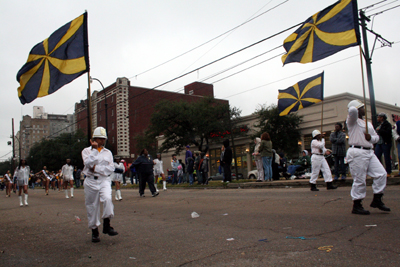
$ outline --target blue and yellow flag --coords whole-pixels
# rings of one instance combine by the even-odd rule
[[[20,84],[18,91],[18,95],[22,104],[30,103],[36,98],[45,96],[53,93],[63,86],[69,83],[89,70],[88,42],[87,27],[87,12],[66,24],[53,33],[49,38],[34,46],[30,52],[28,59],[24,66],[20,69],[17,75],[17,80]]]
[[[323,101],[323,81],[324,71],[322,73],[311,77],[304,80],[300,81],[294,85],[284,90],[279,90],[278,101],[278,108],[280,113],[279,116],[284,116],[296,111],[312,105],[319,102]]]
[[[320,60],[352,46],[356,46],[360,44],[360,39],[356,0],[341,0],[308,18],[297,30],[284,40],[284,47],[287,53],[281,57],[284,65],[288,63],[295,62],[305,63],[314,62]]]

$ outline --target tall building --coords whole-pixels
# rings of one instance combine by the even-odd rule
[[[150,123],[150,118],[154,111],[154,107],[160,100],[194,102],[208,96],[214,96],[213,85],[197,82],[185,86],[184,93],[178,93],[132,86],[127,78],[117,78],[116,82],[110,85],[101,91],[94,91],[92,95],[92,125],[93,129],[98,126],[107,127],[108,137],[108,142],[113,154],[131,160],[139,153],[141,148],[136,147],[135,137],[143,133],[148,127]],[[87,101],[82,101],[75,104],[75,117],[77,129],[81,129],[87,133]],[[225,99],[220,102],[229,103]],[[106,110],[107,112],[107,124],[106,121]]]
[[[75,133],[75,116],[71,114],[66,115],[48,114],[44,112],[44,108],[40,106],[33,106],[33,118],[28,115],[24,115],[22,120],[20,123],[20,128],[16,136],[16,152],[17,157],[22,156],[19,158],[26,158],[29,154],[32,145],[38,142],[44,138],[51,138],[56,137],[64,133]]]

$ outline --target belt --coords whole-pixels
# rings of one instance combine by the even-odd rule
[[[323,154],[312,153],[314,154],[312,155],[319,155],[323,156]]]
[[[98,176],[89,176],[86,178],[93,178],[95,180],[99,179],[98,178]]]
[[[360,146],[356,146],[354,145],[350,147],[355,148],[367,150],[372,150],[372,148],[368,148]]]

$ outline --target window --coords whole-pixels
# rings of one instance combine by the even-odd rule
[[[112,128],[114,131],[114,123],[112,123]],[[113,136],[113,138],[114,138],[114,137]],[[113,141],[113,143],[114,143],[114,142]]]
[[[113,110],[115,109],[112,109],[111,112],[111,116],[115,115],[114,114]]]

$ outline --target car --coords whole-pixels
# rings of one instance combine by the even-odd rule
[[[253,170],[249,172],[248,173],[248,179],[254,179],[252,180],[257,179],[258,179],[258,172],[257,170]]]

